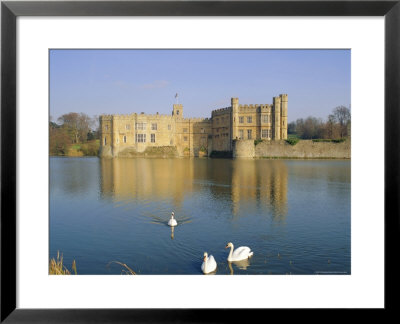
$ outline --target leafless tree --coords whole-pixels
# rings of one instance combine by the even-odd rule
[[[342,138],[347,135],[347,127],[351,120],[351,116],[349,108],[348,108],[344,106],[337,106],[333,111],[333,115],[340,126],[340,137]]]

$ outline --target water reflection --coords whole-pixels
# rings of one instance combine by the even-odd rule
[[[277,220],[281,220],[287,215],[287,198],[288,176],[287,168],[284,162],[279,160],[266,161],[264,160],[249,160],[248,159],[235,161],[232,172],[232,189],[233,215],[237,214],[241,204],[246,203],[250,205],[255,203],[261,210],[266,207],[270,208],[273,216]]]
[[[275,221],[282,221],[287,213],[288,172],[285,162],[280,160],[273,161],[259,160],[234,160],[218,159],[214,160],[200,159],[100,159],[101,178],[101,193],[103,198],[110,198],[116,202],[128,200],[135,200],[143,202],[160,201],[172,201],[174,207],[179,209],[183,206],[185,195],[194,195],[201,191],[208,191],[214,200],[229,200],[233,217],[246,213],[247,208],[258,208],[260,213],[265,213],[265,208],[269,209]],[[159,216],[149,215],[157,222],[165,222]],[[180,221],[188,221],[187,218]]]
[[[104,196],[112,197],[116,201],[133,198],[138,199],[158,199],[173,198],[175,205],[181,205],[184,197],[184,193],[192,190],[192,182],[194,170],[192,163],[186,163],[186,160],[174,159],[101,159],[101,189]]]
[[[228,266],[230,271],[231,276],[232,275],[234,274],[234,270],[233,269],[232,264],[236,266],[238,269],[243,270],[247,270],[247,269],[250,265],[250,260],[248,259],[244,259],[244,260],[228,262]]]

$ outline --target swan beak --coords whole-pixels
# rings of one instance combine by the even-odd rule
[[[228,245],[226,245],[225,248],[228,248]]]

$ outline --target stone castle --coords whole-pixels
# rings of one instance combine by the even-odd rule
[[[287,126],[288,94],[282,94],[273,98],[273,104],[263,104],[239,105],[239,98],[231,98],[231,106],[211,111],[211,118],[183,118],[183,104],[174,104],[171,116],[158,114],[152,115],[134,113],[129,115],[100,115],[101,142],[100,149],[100,156],[105,157],[132,156],[139,153],[168,150],[177,156],[208,156],[213,152],[232,152],[235,141],[246,140],[278,140],[287,139]]]

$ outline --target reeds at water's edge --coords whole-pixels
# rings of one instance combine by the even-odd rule
[[[125,264],[118,261],[111,261],[108,265],[112,264],[110,263],[115,263],[120,265],[126,269],[122,269],[122,270],[121,274],[134,275],[136,275],[136,273],[129,267]]]
[[[76,276],[77,272],[76,263],[74,259],[72,265],[72,269],[70,272],[68,269],[63,263],[63,256],[61,253],[61,257],[59,252],[58,250],[57,255],[57,259],[52,258],[50,261],[49,266],[49,274],[52,275],[70,275],[72,270]]]
[[[73,260],[72,265],[71,271],[69,271],[67,267],[63,264],[63,257],[62,253],[61,256],[58,250],[57,255],[57,259],[52,258],[50,261],[49,266],[49,274],[52,275],[71,275],[72,270],[76,276],[77,273],[77,269],[75,260]],[[130,267],[123,263],[118,261],[111,261],[108,265],[108,267],[111,263],[115,263],[121,265],[123,268],[121,274],[133,275],[137,275],[136,274]]]

